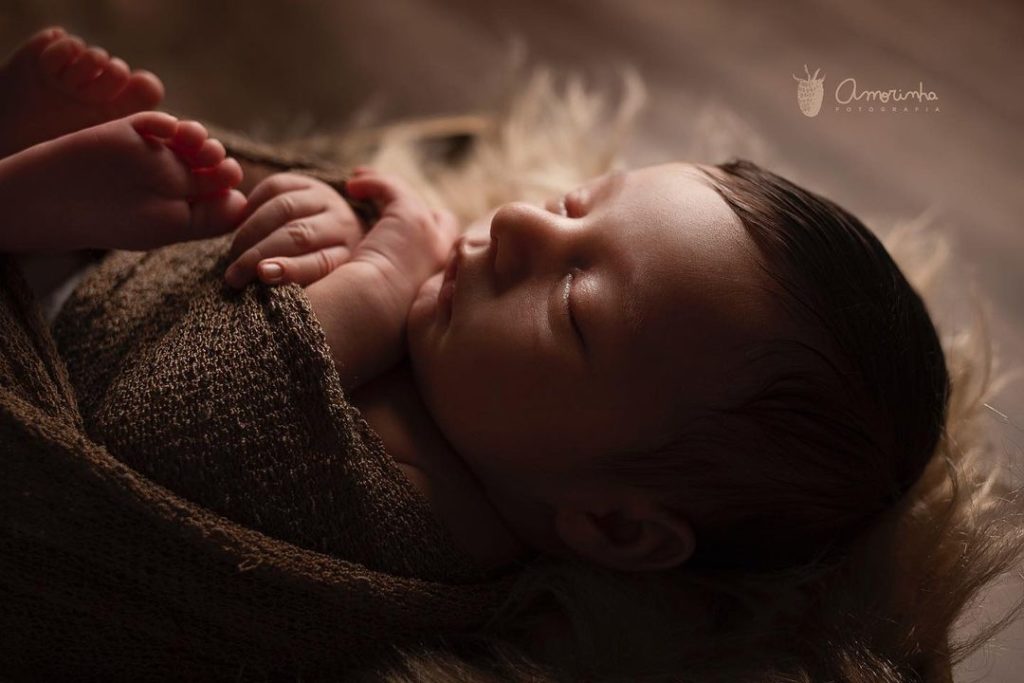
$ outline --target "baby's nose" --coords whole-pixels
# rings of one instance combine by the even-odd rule
[[[545,225],[545,221],[553,215],[529,204],[518,202],[501,206],[492,218],[490,234],[491,238],[491,248],[495,250],[494,259],[495,274],[500,282],[509,285],[517,279],[534,270],[537,265],[536,261],[548,248],[550,226]]]
[[[492,240],[510,239],[521,240],[542,240],[546,234],[554,228],[553,223],[556,216],[548,211],[524,202],[513,202],[502,206],[497,210],[492,219],[490,232]]]

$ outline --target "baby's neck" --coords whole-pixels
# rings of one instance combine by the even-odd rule
[[[487,569],[497,567],[530,555],[530,549],[512,534],[484,493],[482,488],[472,473],[443,437],[422,401],[407,362],[402,362],[393,369],[355,391],[350,398],[368,423],[379,435],[386,449],[412,484],[426,498],[440,522],[448,529],[456,546]]]

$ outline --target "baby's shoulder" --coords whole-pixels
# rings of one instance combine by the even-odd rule
[[[428,503],[436,516],[448,530],[456,546],[479,563],[482,568],[501,566],[522,556],[526,550],[509,532],[468,468],[442,435],[423,403],[407,363],[403,364],[356,390],[350,398],[373,430],[379,435],[384,446],[406,478]]]
[[[422,402],[407,363],[403,363],[354,391],[350,398],[368,424],[380,437],[386,449],[395,461],[412,469],[423,469],[431,456],[447,455],[448,447]]]

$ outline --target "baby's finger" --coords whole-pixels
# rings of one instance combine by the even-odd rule
[[[315,215],[324,211],[325,207],[323,198],[309,191],[298,190],[277,195],[244,218],[234,238],[229,255],[233,259],[265,238],[273,231],[293,221]]]
[[[309,178],[293,173],[277,173],[266,178],[256,185],[249,194],[245,218],[250,215],[266,202],[281,194],[288,192],[305,189],[310,186]]]
[[[293,221],[272,231],[268,236],[243,252],[228,268],[225,274],[226,281],[234,286],[243,287],[255,277],[257,265],[265,259],[273,257],[289,257],[302,255],[335,246],[347,246],[351,235],[358,234],[358,228],[339,220],[333,214],[322,213],[312,217]]]
[[[434,209],[430,211],[434,220],[435,232],[430,247],[441,266],[445,263],[460,232],[458,221],[450,211],[443,209]]]
[[[380,208],[395,201],[405,192],[405,188],[399,183],[394,180],[374,174],[368,174],[349,178],[345,183],[345,190],[351,198],[358,200],[366,200],[374,203]]]
[[[431,212],[439,228],[439,233],[443,239],[453,243],[460,231],[458,220],[451,211],[444,209],[432,209]]]
[[[334,246],[314,252],[292,257],[280,257],[260,262],[258,268],[259,279],[266,284],[275,284],[294,283],[304,287],[318,281],[349,260],[351,252],[347,246]]]

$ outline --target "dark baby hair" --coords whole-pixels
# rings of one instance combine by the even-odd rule
[[[666,504],[689,520],[696,534],[696,551],[687,565],[692,568],[776,569],[799,564],[834,553],[903,495],[918,478],[935,450],[944,426],[951,386],[940,341],[926,307],[879,240],[855,217],[834,203],[748,161],[739,160],[703,169],[711,185],[737,215],[757,248],[757,258],[776,300],[803,332],[798,339],[772,338],[748,350],[734,377],[758,376],[753,392],[701,413],[672,442],[654,452],[620,455],[601,464],[620,480],[657,493]]]

